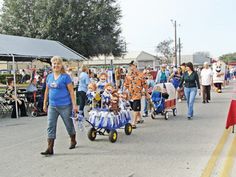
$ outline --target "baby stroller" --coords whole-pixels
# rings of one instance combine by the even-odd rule
[[[156,84],[158,85],[154,86],[153,91],[151,95],[151,100],[154,108],[151,114],[151,118],[154,119],[155,119],[158,114],[164,115],[164,117],[167,121],[169,117],[169,113],[170,109],[175,117],[177,114],[176,105],[175,90],[174,86],[170,83],[162,83],[160,84]]]

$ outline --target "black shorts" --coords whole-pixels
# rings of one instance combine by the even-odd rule
[[[130,104],[133,111],[138,111],[136,112],[141,111],[141,100],[133,100],[135,101],[130,101]]]

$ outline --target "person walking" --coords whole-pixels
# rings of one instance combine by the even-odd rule
[[[204,62],[203,68],[201,72],[201,78],[202,92],[202,96],[203,100],[202,103],[209,103],[210,97],[210,93],[212,81],[213,72],[212,71],[210,67],[209,69],[209,65],[208,62]]]
[[[162,64],[160,69],[157,74],[156,79],[156,81],[154,82],[159,83],[166,83],[168,79],[170,74],[169,73],[169,72],[166,67],[168,66],[166,64]]]
[[[48,147],[45,152],[41,152],[42,155],[54,155],[54,141],[56,138],[56,134],[57,122],[59,115],[60,115],[64,123],[71,140],[69,149],[74,149],[77,143],[76,140],[76,133],[72,119],[71,120],[72,111],[77,112],[78,110],[75,100],[74,90],[71,78],[65,71],[62,58],[58,56],[54,56],[51,60],[53,73],[49,74],[46,80],[46,86],[44,98],[43,110],[48,113],[48,126],[47,130],[48,138]]]
[[[187,106],[188,108],[187,117],[190,121],[192,119],[194,111],[193,110],[194,103],[198,88],[199,90],[199,95],[201,94],[200,87],[199,79],[198,75],[196,71],[194,71],[193,64],[190,62],[189,61],[186,65],[186,71],[181,79],[180,84],[178,89],[180,89],[183,85],[184,83],[184,90],[185,96],[187,100]]]
[[[88,88],[88,84],[90,83],[90,79],[88,74],[89,70],[87,66],[83,65],[81,68],[82,71],[79,76],[78,91],[79,107],[79,113],[83,115],[84,117],[84,109],[87,99],[86,92],[87,94]]]
[[[138,123],[143,123],[143,120],[141,120],[141,112],[140,114],[141,108],[141,101],[143,89],[145,90],[146,96],[147,98],[148,96],[148,94],[146,81],[142,73],[138,71],[137,66],[137,65],[134,61],[130,61],[132,62],[129,65],[130,69],[130,73],[126,76],[124,86],[128,91],[129,92],[130,100],[131,107],[134,112],[133,123],[132,121],[132,126],[135,130],[137,122]]]
[[[148,89],[148,94],[151,95],[152,93],[153,87],[154,89],[155,81],[154,82],[153,77],[151,73],[148,73],[147,77],[147,81],[146,81]],[[152,106],[148,104],[150,104],[150,100],[146,98],[145,97],[144,104],[144,115],[143,113],[142,117],[148,117],[148,107]]]
[[[170,76],[168,80],[169,83],[171,81],[173,85],[177,91],[177,98],[178,102],[181,102],[183,97],[184,92],[183,89],[184,88],[177,90],[177,89],[179,85],[180,81],[181,78],[183,74],[182,75],[182,71],[181,67],[178,67],[176,70],[174,69],[172,74]]]

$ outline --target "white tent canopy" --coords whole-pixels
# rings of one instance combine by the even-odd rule
[[[68,47],[57,41],[49,40],[37,39],[25,37],[6,35],[0,34],[0,61],[12,61],[13,63],[14,84],[15,86],[15,96],[17,95],[16,92],[16,86],[15,65],[15,61],[31,61],[35,59],[39,59],[49,61],[51,57],[55,56],[59,56],[66,60],[73,60],[80,61],[87,60],[87,59],[73,50]],[[16,110],[18,110],[18,106],[16,101],[15,107],[16,105]],[[17,119],[18,117],[18,111],[16,111]]]
[[[38,39],[17,36],[7,35],[0,34],[0,60],[9,61],[13,60],[11,55],[14,55],[15,59],[15,61],[31,61],[34,59],[49,59],[53,56],[61,56],[63,59],[68,60],[75,60],[80,61],[87,60],[86,58],[68,47],[57,41],[50,40]]]

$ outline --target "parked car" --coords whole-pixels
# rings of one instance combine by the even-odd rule
[[[0,72],[0,74],[11,74],[11,70],[3,69],[1,69]]]

